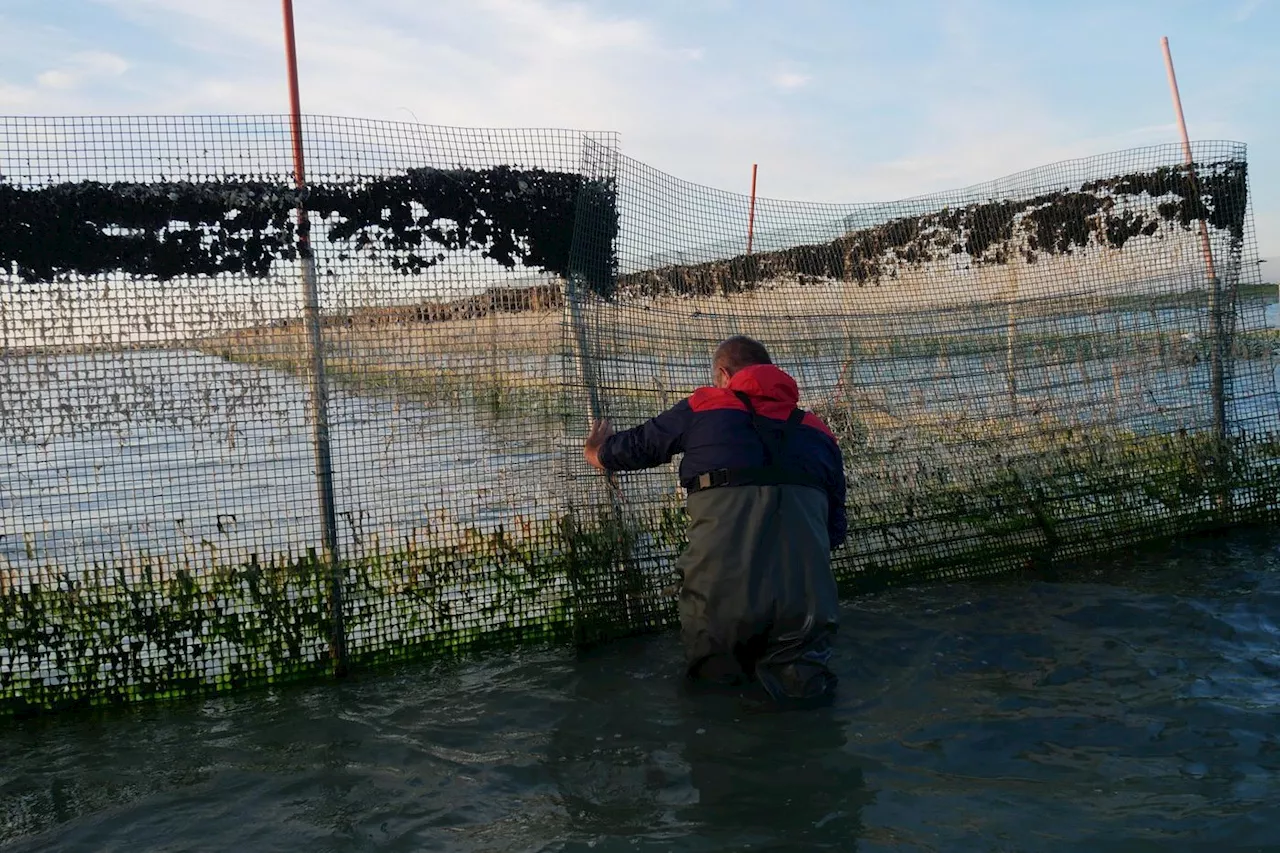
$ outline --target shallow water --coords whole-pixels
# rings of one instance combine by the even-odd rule
[[[832,708],[767,714],[750,697],[691,694],[679,682],[677,639],[672,633],[620,642],[589,652],[553,649],[492,656],[455,665],[411,666],[334,685],[284,689],[194,703],[4,724],[0,729],[0,842],[13,851],[188,850],[694,851],[707,850],[1264,850],[1280,840],[1280,533],[1244,532],[1076,568],[1068,581],[957,585],[899,590],[848,602],[839,645],[842,688]]]
[[[300,553],[320,540],[306,387],[300,380],[278,371],[231,363],[193,351],[145,351],[92,355],[64,355],[0,359],[0,568],[22,576],[46,565],[63,569],[151,558],[233,565],[253,555]],[[450,525],[486,527],[555,510],[563,501],[556,484],[555,430],[532,418],[486,421],[479,411],[458,408],[434,409],[419,403],[334,391],[330,407],[335,493],[341,548],[355,555],[376,536],[392,542]],[[515,471],[526,475],[518,488],[508,487]]]

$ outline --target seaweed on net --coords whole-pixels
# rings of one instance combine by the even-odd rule
[[[1038,194],[1028,198],[998,199],[900,217],[872,227],[852,230],[833,240],[694,264],[672,265],[620,276],[617,290],[638,296],[730,294],[754,289],[764,282],[791,279],[801,282],[828,280],[854,282],[861,286],[889,279],[901,264],[918,265],[946,260],[962,253],[974,265],[1004,265],[1016,260],[1034,263],[1040,255],[1065,255],[1094,243],[1118,249],[1137,234],[1152,238],[1161,228],[1178,227],[1187,230],[1203,218],[1209,226],[1229,234],[1234,246],[1243,241],[1247,204],[1247,163],[1228,159],[1194,167],[1161,167],[1082,183],[1077,189]]]

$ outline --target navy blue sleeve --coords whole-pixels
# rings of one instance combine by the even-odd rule
[[[834,550],[844,544],[847,534],[846,494],[847,486],[842,453],[838,445],[833,442],[835,461],[828,490],[828,530],[831,550]]]
[[[839,464],[835,477],[835,481],[829,495],[828,512],[828,529],[830,541],[830,546],[832,550],[844,544],[847,536],[846,491],[846,480],[843,467],[843,461],[838,457]]]
[[[684,451],[684,436],[693,412],[686,398],[664,412],[633,428],[616,434],[606,441],[599,452],[599,460],[608,470],[615,471],[638,470],[657,466],[666,463],[676,454]]]

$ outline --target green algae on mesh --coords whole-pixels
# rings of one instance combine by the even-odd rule
[[[1217,483],[1216,442],[1207,434],[1144,437],[1112,431],[1081,430],[1034,436],[1005,457],[994,446],[965,472],[927,472],[878,480],[871,474],[849,494],[849,545],[834,555],[841,591],[850,595],[886,584],[1000,574],[1202,529],[1273,516],[1280,507],[1280,435],[1233,443],[1227,449],[1229,483]],[[120,568],[38,582],[0,594],[0,712],[13,713],[203,694],[323,676],[329,672],[328,568],[310,552],[197,575],[144,560],[131,574]],[[341,564],[351,665],[367,669],[393,661],[449,656],[531,642],[589,643],[674,624],[671,573],[635,572],[638,561],[666,566],[686,541],[682,507],[668,500],[634,508],[633,520],[619,526],[609,514],[528,521],[487,533],[469,529],[460,540],[445,545],[431,531],[396,548],[374,551]],[[1225,489],[1234,497],[1225,511],[1213,499]]]
[[[284,555],[265,563],[256,555],[243,564],[198,574],[142,556],[131,568],[97,566],[85,575],[41,573],[41,578],[0,592],[0,714],[203,694],[321,676],[330,671],[329,567],[310,552],[302,557]],[[626,527],[555,519],[518,523],[518,537],[501,527],[491,533],[468,529],[460,541],[426,546],[412,539],[396,550],[378,551],[341,563],[347,648],[355,664],[457,653],[477,644],[591,638],[618,624],[616,568],[635,534]]]
[[[1073,558],[1189,533],[1274,517],[1280,506],[1280,443],[1275,435],[1233,442],[1225,451],[1227,482],[1221,482],[1217,462],[1223,450],[1209,433],[1139,437],[1086,431],[1043,441],[1032,452],[1003,456],[996,448],[984,459],[976,453],[972,468],[962,474],[940,468],[913,482],[882,483],[881,496],[850,516],[850,547],[841,557],[842,585],[853,592],[891,577],[895,583],[965,577],[1052,566]],[[1225,509],[1218,500],[1224,493],[1231,498]]]
[[[0,707],[13,711],[105,704],[141,698],[194,694],[317,674],[325,669],[329,632],[325,579],[314,556],[282,557],[267,566],[253,560],[217,573],[195,575],[183,567],[170,568],[143,555],[133,568],[96,566],[86,574],[50,578],[47,571],[30,584],[6,590],[0,597],[0,647],[5,655],[0,674]]]

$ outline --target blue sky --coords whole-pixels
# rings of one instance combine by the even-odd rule
[[[1170,37],[1191,138],[1247,142],[1260,255],[1280,257],[1280,0],[1074,0],[1070,3],[957,0],[773,0],[596,0],[580,4],[551,0],[295,0],[304,111],[464,126],[565,127],[619,131],[625,153],[682,178],[736,191],[748,190],[751,163],[759,162],[761,196],[835,202],[881,201],[968,185],[1048,162],[1178,139],[1158,40]],[[0,6],[0,113],[14,115],[282,112],[287,108],[278,1],[272,0],[5,0]]]

